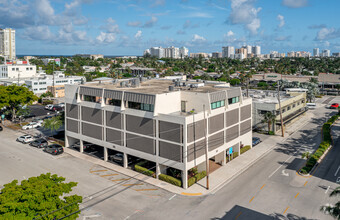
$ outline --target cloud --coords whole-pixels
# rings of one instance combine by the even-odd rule
[[[54,14],[54,10],[49,1],[47,0],[36,0],[35,3],[35,9],[37,14],[41,19],[43,21],[47,23],[45,24],[54,24],[55,15]]]
[[[323,29],[319,30],[315,39],[316,40],[320,40],[320,41],[324,40],[328,40],[335,39],[340,37],[340,27],[339,29],[331,28],[321,28]]]
[[[308,0],[282,0],[282,3],[280,3],[284,6],[291,8],[299,8],[308,6]]]
[[[166,1],[164,0],[153,0],[153,4],[150,6],[153,7],[161,6],[165,5]]]
[[[181,35],[187,34],[186,33],[186,32],[182,30],[178,30],[176,33],[176,34]]]
[[[326,24],[322,24],[318,25],[311,25],[307,27],[310,29],[317,29],[326,28],[327,27]]]
[[[30,26],[35,24],[34,16],[35,14],[33,10],[31,8],[32,4],[31,2],[31,5],[27,4],[24,4],[16,0],[1,0],[0,3],[0,27],[4,27],[21,28]]]
[[[107,33],[120,33],[119,25],[115,23],[117,22],[114,20],[110,17],[110,19],[109,17],[106,21],[106,24],[103,26],[101,27],[105,30],[106,30]]]
[[[50,41],[56,37],[50,30],[48,26],[44,25],[45,26],[33,26],[26,28],[23,35],[25,39],[32,40],[37,40]]]
[[[274,39],[276,41],[290,41],[291,37],[292,36],[279,36]]]
[[[227,37],[233,37],[235,35],[233,31],[231,31],[231,30],[227,32],[228,33],[224,35]]]
[[[206,42],[206,39],[202,36],[200,36],[196,34],[194,34],[192,40],[190,40],[194,43],[202,43]]]
[[[277,20],[279,20],[279,22],[278,27],[281,28],[285,25],[285,23],[284,16],[283,16],[279,14],[278,13]]]
[[[135,39],[140,39],[142,36],[142,31],[140,30],[138,30],[136,34],[134,36]]]
[[[231,8],[232,10],[229,16],[227,23],[236,24],[244,24],[246,29],[252,34],[257,34],[257,30],[260,28],[260,24],[261,24],[259,17],[258,19],[258,14],[261,10],[261,8],[255,8],[253,5],[254,0],[231,0]]]
[[[151,28],[152,27],[157,23],[158,19],[157,17],[153,16],[152,16],[150,20],[146,21],[144,25],[142,26],[146,28]]]
[[[134,27],[138,27],[142,24],[141,23],[140,21],[132,21],[130,22],[129,23],[128,21],[127,26]]]
[[[101,32],[100,35],[99,34],[96,38],[99,43],[113,43],[116,39],[116,35],[113,33],[109,33]]]
[[[213,16],[208,13],[204,12],[191,12],[187,14],[186,13],[185,17],[192,18],[212,18]]]

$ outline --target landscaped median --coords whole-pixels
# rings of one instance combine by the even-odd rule
[[[310,157],[307,161],[304,167],[299,170],[300,174],[306,175],[310,173],[316,165],[321,160],[323,155],[327,152],[332,143],[331,131],[331,127],[335,121],[339,118],[339,112],[338,114],[333,116],[325,123],[324,124],[322,128],[322,133],[323,141],[322,141],[317,149]]]

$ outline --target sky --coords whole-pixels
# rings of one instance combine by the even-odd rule
[[[16,30],[16,51],[18,55],[72,55],[82,53],[113,55],[142,55],[145,49],[155,46],[167,47],[172,46],[180,47],[184,46],[188,48],[190,52],[221,52],[223,46],[260,45],[263,53],[268,53],[272,51],[286,52],[291,51],[311,51],[316,47],[323,49],[329,49],[333,52],[340,52],[340,27],[339,18],[340,0],[174,0],[30,0],[0,0],[0,28],[12,28]]]

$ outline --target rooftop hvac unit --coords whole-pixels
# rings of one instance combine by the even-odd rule
[[[122,81],[120,84],[121,87],[125,87],[127,84],[127,82],[126,81]]]
[[[179,81],[175,81],[175,87],[180,87],[180,82]]]
[[[174,86],[169,86],[169,91],[174,91]]]

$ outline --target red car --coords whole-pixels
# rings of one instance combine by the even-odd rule
[[[333,103],[332,105],[331,103],[330,109],[336,109],[340,106],[339,105],[338,103]]]

